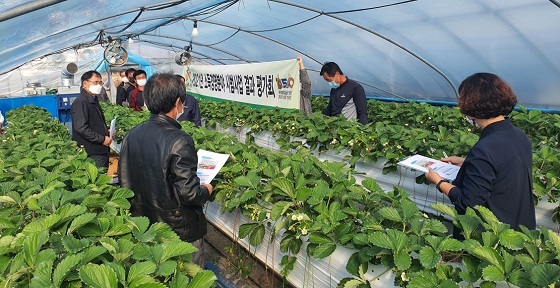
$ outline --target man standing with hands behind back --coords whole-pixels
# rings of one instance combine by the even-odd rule
[[[364,125],[368,123],[367,110],[367,102],[364,89],[359,83],[346,77],[336,63],[332,62],[326,62],[322,67],[320,74],[329,84],[331,88],[330,93],[330,98],[328,106],[322,113],[328,116],[336,116],[340,114],[344,115],[348,120],[357,119],[357,121]]]
[[[184,103],[186,96],[185,86],[178,77],[171,74],[156,74],[147,81],[144,91],[145,101],[151,114],[148,121],[135,127],[126,134],[122,143],[118,169],[119,179],[122,187],[130,188],[136,195],[130,200],[131,206],[130,211],[133,216],[145,216],[149,218],[151,223],[158,222],[164,222],[184,240],[194,245],[199,251],[193,255],[193,261],[204,268],[203,245],[203,236],[207,233],[206,220],[203,210],[203,206],[209,199],[212,192],[212,185],[201,183],[196,173],[198,160],[192,137],[182,130],[176,119],[184,112]]]
[[[97,167],[109,167],[109,146],[112,142],[102,109],[100,105],[98,96],[102,88],[102,82],[101,75],[95,71],[88,71],[83,74],[81,78],[82,84],[80,91],[80,96],[76,98],[71,107],[72,123],[72,138],[79,146],[83,146],[89,157],[93,159]]]

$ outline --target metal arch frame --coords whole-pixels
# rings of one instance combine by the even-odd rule
[[[273,42],[289,49],[297,52],[305,56],[319,64],[321,64],[321,62],[304,52],[292,47],[289,45],[277,40],[261,34],[254,32],[242,29],[241,28],[213,21],[205,20],[196,20],[199,22],[207,23],[232,29],[247,33]],[[378,87],[361,81],[357,81],[359,83],[369,87],[383,92],[403,100],[409,101],[409,99],[405,97],[399,95],[395,93]],[[208,45],[200,44],[196,44],[201,46],[213,48]],[[162,35],[158,37],[163,37]]]
[[[57,4],[61,2],[65,2],[67,0],[42,0],[40,1],[36,1],[16,7],[12,9],[6,11],[0,14],[0,22],[2,22],[22,15],[38,10],[45,8],[49,6]]]
[[[403,50],[427,65],[431,68],[437,73],[441,75],[451,87],[455,94],[458,99],[459,95],[457,89],[451,80],[440,70],[432,64],[417,54],[402,45],[391,39],[371,29],[362,26],[358,24],[340,17],[329,14],[326,12],[315,9],[297,4],[281,0],[267,0],[269,1],[291,6],[302,9],[321,14],[330,17],[358,28],[375,35],[392,44]]]
[[[306,10],[324,15],[353,26],[375,35],[388,42],[398,47],[427,65],[444,78],[449,83],[458,98],[458,93],[456,88],[447,76],[443,72],[423,58],[400,44],[377,32],[351,21],[324,12],[319,10],[293,3],[281,0],[269,0],[278,3]],[[244,32],[267,40],[297,52],[320,64],[318,60],[303,52],[289,45],[270,37],[229,25],[208,20],[198,20],[199,21],[224,27]],[[176,21],[184,19],[188,19],[188,14],[195,13],[203,8],[192,11],[159,23],[138,33],[134,33],[134,35],[142,35],[142,34],[159,37],[161,36],[146,34],[149,32],[157,29],[157,28],[171,24]],[[64,33],[85,26],[101,21],[110,19],[124,15],[153,6],[160,6],[160,4],[142,7],[114,15],[74,27],[48,36],[41,39],[44,39]],[[397,97],[403,99],[407,99],[392,92],[361,82],[363,84],[383,92]],[[170,17],[159,17],[157,18],[145,19],[137,22],[153,21]],[[126,24],[122,24],[104,29],[111,29]],[[209,47],[209,46],[199,43],[200,46]],[[235,56],[222,50],[222,52]],[[169,1],[166,3],[172,3],[175,1]],[[182,39],[175,40],[186,41]],[[229,2],[225,0],[223,3]]]
[[[197,20],[197,21],[210,24],[228,28],[235,30],[239,32],[244,32],[264,39],[280,45],[297,52],[305,56],[319,64],[321,64],[321,62],[306,53],[295,48],[287,44],[272,38],[259,34],[259,33],[246,30],[233,26],[213,21],[205,20]],[[252,62],[241,57],[226,51],[218,48],[212,47],[215,44],[208,45],[197,42],[193,42],[186,39],[176,37],[156,35],[156,34],[147,33],[147,31],[152,31],[157,29],[162,26],[158,26],[156,27],[152,27],[141,32],[137,35],[144,35],[163,38],[172,39],[180,41],[191,42],[203,47],[214,49],[223,53],[230,55],[248,63]],[[409,99],[405,97],[399,95],[395,93],[365,82],[356,80],[355,81],[365,86],[375,89],[384,93],[398,98],[409,102]],[[179,20],[188,19],[188,17],[182,17],[180,18],[174,18],[170,20],[165,22],[165,25],[169,25]],[[154,18],[150,19],[145,19],[138,22],[151,21],[157,20],[161,18]]]
[[[293,3],[280,0],[269,0],[271,1],[287,5],[317,13],[330,17],[358,28],[375,35],[388,42],[396,46],[425,64],[441,76],[451,87],[457,98],[458,98],[458,93],[457,89],[451,80],[440,70],[432,64],[417,54],[402,45],[379,33],[351,21],[326,13],[322,11],[300,5]],[[321,62],[307,54],[282,42],[267,36],[265,36],[253,31],[241,29],[242,28],[204,19],[197,19],[196,21],[220,26],[251,34],[268,40],[304,55],[319,64],[321,64]],[[150,35],[146,33],[157,29],[163,26],[169,25],[180,20],[189,19],[188,15],[183,15],[178,17],[174,17],[168,20],[146,29],[136,34],[139,35]],[[373,85],[358,81],[360,83],[367,86],[404,100],[408,100],[407,98]],[[155,20],[160,18],[154,18],[152,19],[147,19],[138,22]],[[208,48],[210,45],[199,44],[197,44]]]
[[[36,40],[42,40],[68,32],[87,26],[91,26],[93,24],[103,21],[115,18],[132,13],[140,11],[143,9],[148,9],[162,5],[168,4],[176,2],[172,0],[170,1],[164,2],[157,4],[150,5],[142,7],[119,13],[106,17],[92,21],[61,31],[49,35]],[[154,21],[160,19],[168,18],[170,17],[159,17],[153,18],[143,20],[137,22]],[[112,29],[117,27],[129,25],[127,24],[119,24],[114,26],[108,27],[102,30],[104,31],[108,29]],[[203,8],[197,9],[189,13],[195,13],[202,9],[208,8],[207,7]],[[182,15],[179,19],[183,19],[189,15]],[[27,13],[32,12],[39,9],[36,9],[25,12]],[[60,1],[60,0],[56,3],[63,2],[67,0]],[[106,33],[111,34],[110,31],[106,31]],[[155,29],[162,25],[157,25]],[[137,35],[142,33],[135,34],[133,33],[131,34]],[[222,1],[225,2],[229,2],[226,0]],[[177,17],[172,19],[178,19]],[[99,30],[96,31],[98,34]],[[50,5],[57,4],[54,3]]]
[[[289,49],[297,52],[305,56],[319,64],[321,63],[313,57],[302,51],[292,47],[291,46],[287,44],[272,38],[253,32],[242,29],[241,28],[213,21],[205,20],[198,20],[196,21],[211,24],[218,26],[224,27],[243,32],[262,38],[275,43],[279,45],[283,46]],[[207,47],[211,46],[200,43],[196,45]],[[149,34],[145,34],[143,35],[149,35],[154,36],[156,35]],[[160,36],[158,37],[162,37],[164,36]],[[181,39],[176,39],[179,40]]]
[[[163,4],[175,3],[176,1],[172,0],[170,1],[164,2],[157,4],[141,7],[127,11],[119,13],[106,17],[92,21],[64,30],[36,39],[38,41],[61,35],[80,28],[84,27],[107,20],[115,18],[128,14],[136,12],[146,8],[157,7]],[[15,64],[15,68],[8,68],[8,70],[4,72],[0,72],[0,75],[7,73],[16,69],[22,65],[34,59],[25,60],[19,64]],[[84,45],[84,43],[78,43],[76,45],[59,49],[58,51],[64,51],[78,47]],[[18,14],[22,15],[49,6],[57,3],[52,3],[52,4],[41,7],[34,9],[26,9],[30,11],[23,13]],[[158,17],[142,20],[137,22],[153,21],[170,17]],[[129,25],[127,24],[119,24],[118,25],[110,26],[102,30],[111,29],[122,26]],[[208,8],[207,7],[203,8],[197,9],[190,13],[195,13],[202,9]],[[88,42],[85,46],[89,47],[95,45]],[[50,53],[40,55],[36,57],[38,58],[42,57]],[[98,35],[100,30],[93,31]],[[180,19],[184,19],[187,15],[183,15]],[[86,33],[81,35],[84,36],[88,34],[94,34],[92,33]],[[43,1],[53,2],[53,0],[45,0]],[[56,2],[58,3],[66,1],[66,0]],[[222,3],[229,2],[227,1],[223,1]],[[97,38],[96,39],[91,42],[95,42]],[[137,34],[130,34],[133,35],[139,35]]]
[[[319,64],[321,64],[321,62],[304,52],[294,48],[287,44],[272,38],[250,31],[241,29],[241,28],[213,21],[205,20],[196,20],[198,21],[228,28],[244,32],[264,39],[285,47],[289,49],[297,52],[305,56]],[[185,19],[188,19],[188,16],[182,16],[180,17],[174,17],[168,21],[158,24],[150,28],[138,33],[133,33],[133,35],[145,35],[173,39],[181,41],[190,42],[187,40],[173,37],[149,34],[144,31],[152,31],[162,26],[169,25],[173,22]],[[90,22],[62,31],[37,40],[42,40],[65,33],[101,21],[110,19],[134,12],[141,8],[117,14],[95,21]],[[404,100],[408,100],[408,99],[395,93],[361,81],[356,81],[364,85]],[[223,53],[230,55],[248,63],[252,62],[226,51],[200,43],[196,43],[197,45],[217,50]],[[138,23],[151,21],[155,21],[160,19],[169,18],[167,17],[158,17],[156,18],[144,19],[136,22]],[[127,24],[120,24],[114,26],[108,27],[105,29],[111,29]],[[92,46],[96,44],[89,44],[85,46]],[[82,35],[83,36],[92,33],[87,33]],[[81,43],[76,46],[84,45]],[[60,50],[66,50],[64,48]]]

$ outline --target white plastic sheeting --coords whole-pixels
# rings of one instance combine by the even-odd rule
[[[115,76],[123,69],[132,67],[136,69],[142,69],[147,70],[143,64],[148,63],[151,69],[160,72],[164,71],[179,74],[183,72],[183,67],[176,65],[174,62],[175,53],[164,49],[134,43],[125,45],[129,54],[129,62],[127,66],[117,67],[112,67],[101,61],[103,54],[103,48],[99,46],[68,51],[44,57],[28,62],[14,70],[0,75],[0,97],[13,97],[25,95],[23,89],[29,83],[39,83],[47,89],[56,88],[62,85],[61,75],[62,67],[71,62],[77,64],[78,71],[74,76],[74,85],[81,85],[80,78],[83,73],[92,70],[96,70],[100,72],[110,95],[113,99],[116,93],[111,93],[116,90],[115,86],[119,84],[121,80],[116,77],[109,77],[110,74]],[[132,62],[130,59],[140,59],[143,61]]]
[[[456,102],[456,88],[465,77],[476,72],[492,72],[501,76],[512,85],[518,96],[520,104],[530,107],[560,110],[560,61],[558,29],[560,25],[560,3],[556,0],[426,0],[332,1],[310,0],[253,0],[237,1],[219,0],[163,1],[152,0],[122,1],[97,0],[87,1],[67,1],[45,0],[38,1],[4,0],[0,7],[0,76],[32,60],[55,52],[99,45],[100,40],[133,38],[135,43],[174,51],[183,51],[184,47],[192,43],[194,58],[214,64],[223,64],[272,61],[297,58],[300,54],[311,71],[312,92],[326,94],[329,89],[327,83],[320,78],[317,72],[324,61],[336,61],[346,75],[363,83],[368,96]],[[191,35],[194,19],[198,24],[199,36],[195,39]]]
[[[296,287],[302,288],[311,287],[319,288],[336,287],[339,282],[345,278],[356,278],[346,271],[346,265],[351,255],[358,251],[347,247],[338,246],[334,252],[329,256],[323,259],[316,259],[308,255],[307,257],[304,246],[296,256],[297,258],[292,271],[288,275],[286,280]],[[208,221],[232,239],[236,239],[244,247],[252,253],[261,261],[279,273],[282,269],[280,262],[282,258],[285,254],[280,251],[281,235],[270,239],[273,231],[267,227],[263,242],[256,247],[250,246],[247,238],[243,239],[238,239],[238,229],[240,225],[253,222],[237,211],[232,213],[228,212],[222,212],[220,204],[213,202],[209,202],[206,206],[205,211]],[[385,272],[387,268],[381,265],[375,265],[369,264],[365,278],[371,281],[369,286],[374,287],[393,288],[394,275],[391,271]],[[267,285],[263,279],[262,286]]]

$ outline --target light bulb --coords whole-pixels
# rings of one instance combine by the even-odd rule
[[[192,32],[192,37],[197,37],[199,34],[197,27],[197,21],[194,21],[194,24]]]
[[[131,44],[135,43],[134,42],[132,38],[133,37],[129,37],[128,39],[128,43]]]

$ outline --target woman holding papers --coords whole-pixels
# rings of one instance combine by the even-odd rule
[[[461,167],[455,180],[451,184],[446,181],[430,168],[426,176],[431,183],[436,184],[436,188],[449,197],[459,214],[464,214],[468,207],[472,208],[478,205],[484,206],[491,210],[500,221],[511,225],[512,229],[519,229],[520,224],[530,229],[535,229],[536,225],[532,188],[532,144],[523,131],[513,125],[507,117],[514,108],[517,101],[516,97],[510,86],[496,75],[487,73],[476,73],[465,79],[460,85],[458,103],[461,112],[466,116],[466,120],[475,128],[482,129],[480,139],[471,149],[466,158],[454,156],[442,158],[441,161],[452,163]],[[454,233],[454,237],[460,237],[458,233]]]

